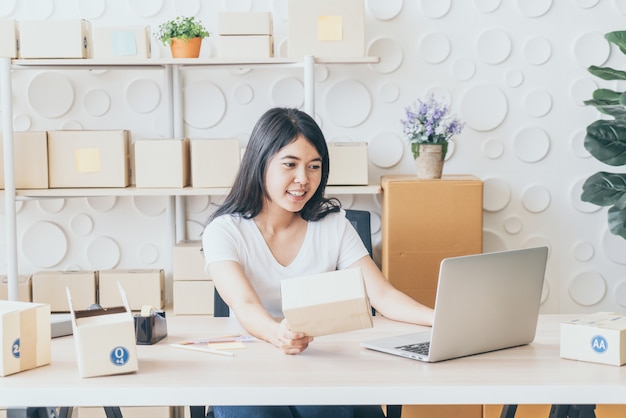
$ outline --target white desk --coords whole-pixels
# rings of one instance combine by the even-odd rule
[[[531,345],[433,364],[427,364],[360,348],[359,341],[388,334],[417,331],[419,326],[396,323],[377,317],[373,329],[317,338],[306,352],[295,356],[288,356],[264,342],[247,343],[247,349],[236,351],[235,358],[169,347],[169,343],[186,339],[223,335],[239,331],[236,321],[226,318],[176,316],[168,315],[169,337],[155,345],[138,347],[139,371],[133,374],[81,379],[78,375],[72,336],[53,340],[51,365],[20,373],[0,379],[0,407],[15,407],[57,405],[62,406],[127,406],[279,404],[595,404],[626,404],[626,368],[559,359],[559,323],[570,316],[541,316],[537,339]]]

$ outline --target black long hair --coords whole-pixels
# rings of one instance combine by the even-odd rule
[[[265,184],[265,175],[268,161],[281,149],[294,141],[301,135],[314,146],[322,159],[322,175],[320,185],[313,195],[300,212],[301,217],[306,220],[318,220],[330,213],[340,211],[340,203],[337,199],[324,197],[327,182],[329,174],[329,159],[328,150],[325,138],[317,123],[306,112],[293,108],[272,108],[265,112],[256,123],[253,129],[242,160],[241,165],[230,192],[225,200],[211,216],[208,222],[223,214],[239,214],[246,218],[254,218],[262,209],[264,199],[269,198]]]

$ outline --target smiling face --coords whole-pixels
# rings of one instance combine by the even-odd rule
[[[322,176],[322,159],[314,146],[304,137],[300,135],[292,142],[282,148],[269,160],[266,171],[265,180],[266,187],[269,198],[264,203],[264,210],[279,208],[292,213],[299,212],[314,194],[320,185]]]

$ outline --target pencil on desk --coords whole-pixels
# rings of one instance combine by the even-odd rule
[[[200,347],[192,345],[178,344],[169,344],[172,346],[178,348],[186,349],[190,350],[203,352],[220,355],[233,357],[235,354],[232,352],[223,350],[213,349],[206,347]]]

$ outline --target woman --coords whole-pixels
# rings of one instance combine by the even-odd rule
[[[253,129],[241,166],[230,193],[210,219],[203,234],[203,248],[208,270],[218,291],[247,332],[274,345],[287,354],[298,354],[307,348],[314,338],[290,329],[285,319],[281,319],[280,280],[289,278],[357,267],[362,269],[371,305],[381,314],[391,319],[425,325],[432,325],[432,310],[394,288],[385,278],[369,255],[357,233],[347,219],[337,200],[324,198],[324,193],[329,173],[329,157],[325,139],[317,123],[305,113],[296,109],[274,108],[263,114]],[[354,417],[356,407],[221,407],[214,407],[215,418],[252,416],[259,417]],[[373,416],[384,416],[377,406],[370,411],[359,407],[359,417],[364,412],[372,412]]]

